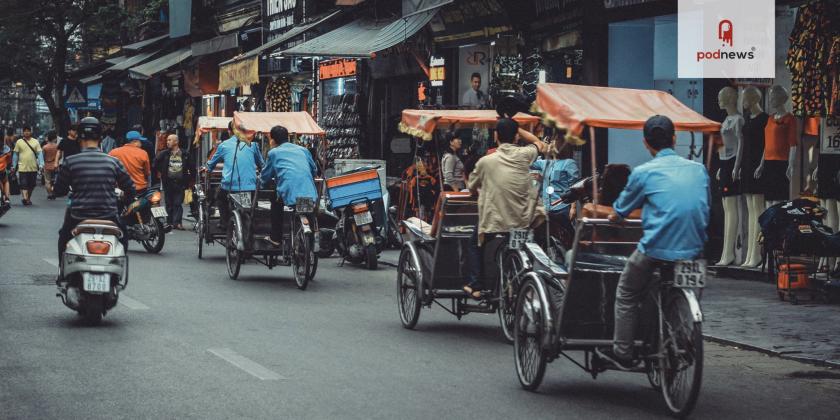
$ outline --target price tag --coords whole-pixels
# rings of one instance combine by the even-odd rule
[[[834,117],[823,117],[821,123],[820,154],[840,154],[840,118]]]

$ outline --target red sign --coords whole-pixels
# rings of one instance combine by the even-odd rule
[[[356,75],[356,59],[338,59],[334,60],[324,61],[319,64],[319,78],[322,80],[352,76]]]

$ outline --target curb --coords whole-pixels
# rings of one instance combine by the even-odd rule
[[[784,353],[732,340],[704,334],[703,336],[706,341],[714,342],[720,344],[741,348],[746,350],[759,352],[771,356],[783,359],[822,367],[833,368],[840,368],[840,363],[800,356],[794,356]]]

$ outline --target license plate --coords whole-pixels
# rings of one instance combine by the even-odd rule
[[[533,234],[531,230],[527,229],[515,229],[510,231],[509,240],[509,249],[519,249],[523,247],[525,243],[533,242]]]
[[[106,293],[110,291],[110,275],[106,273],[91,273],[83,277],[84,282],[83,287],[85,291],[90,292],[95,292]]]
[[[360,213],[358,213],[354,214],[354,217],[356,225],[359,226],[369,224],[371,224],[373,221],[371,213],[368,211]]]
[[[168,216],[166,211],[164,207],[151,207],[151,212],[154,218],[165,218]]]
[[[299,197],[296,201],[295,207],[297,212],[302,213],[310,213],[314,211],[314,200],[310,198],[306,197]]]
[[[705,260],[695,260],[691,261],[679,261],[675,264],[674,281],[674,287],[681,288],[701,288],[705,287],[707,264]]]
[[[244,207],[250,207],[252,203],[251,202],[251,194],[247,192],[238,192],[236,193],[230,193],[230,197],[237,202],[239,206]]]

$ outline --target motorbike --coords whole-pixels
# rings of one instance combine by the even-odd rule
[[[356,202],[337,210],[338,220],[336,224],[334,238],[335,247],[339,252],[343,259],[355,264],[363,264],[369,269],[376,269],[378,265],[378,256],[385,246],[385,242],[376,225],[371,210],[373,202],[365,200]]]
[[[132,203],[125,205],[125,198],[122,191],[117,190],[119,201],[123,208],[121,208],[122,220],[126,227],[126,233],[129,239],[137,241],[150,253],[156,254],[160,252],[164,246],[166,233],[172,231],[172,226],[167,223],[167,211],[161,204],[161,193],[159,187],[150,188],[143,194],[135,198]]]
[[[322,196],[321,203],[316,214],[317,224],[319,228],[319,235],[316,236],[316,240],[319,246],[316,253],[319,258],[328,258],[332,256],[335,251],[336,243],[335,228],[338,222],[339,218],[336,213],[327,209]]]
[[[65,280],[56,294],[68,308],[76,310],[88,325],[97,325],[106,313],[116,305],[119,291],[124,289],[128,282],[128,258],[122,244],[119,240],[123,234],[118,225],[110,221],[89,219],[79,224],[73,231],[73,236],[68,243],[60,264],[60,269]]]

